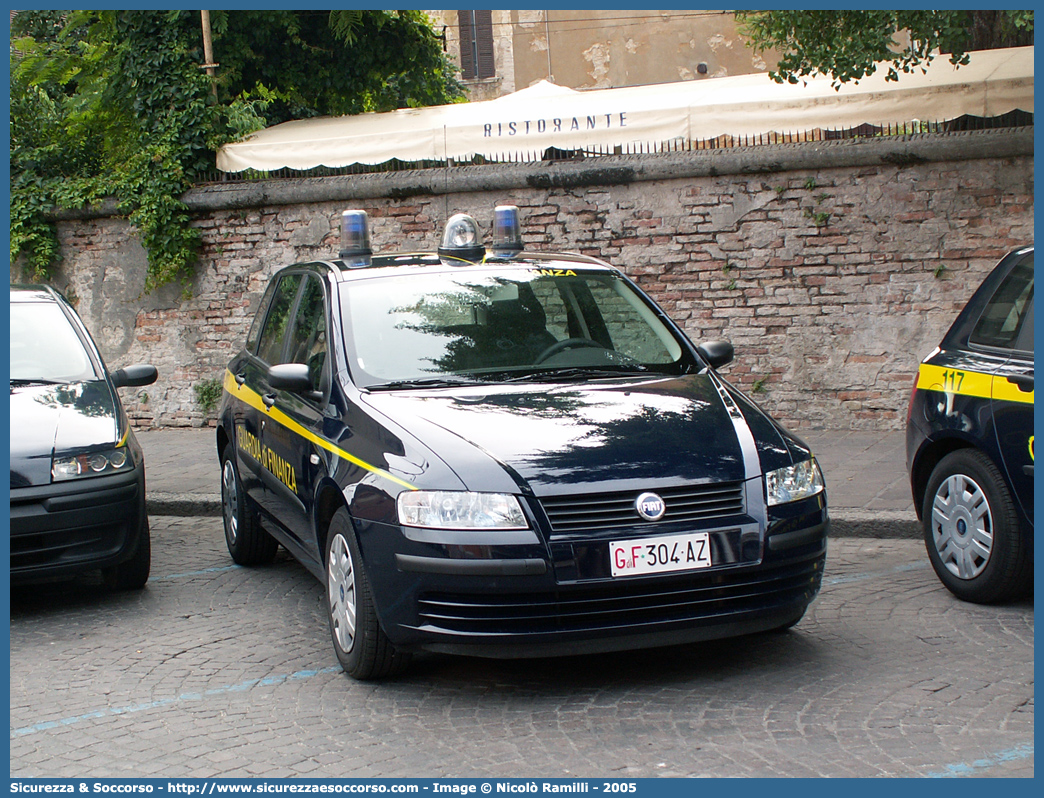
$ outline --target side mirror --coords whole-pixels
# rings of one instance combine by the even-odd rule
[[[147,386],[154,383],[158,377],[158,372],[155,366],[146,364],[136,364],[119,369],[109,375],[115,388]]]
[[[322,393],[314,390],[312,382],[312,377],[306,364],[292,363],[270,366],[267,372],[268,383],[273,389],[286,391],[302,395],[309,399],[318,400],[322,398]]]
[[[712,368],[717,369],[733,361],[735,355],[733,345],[727,341],[710,341],[703,343],[697,347],[697,351],[701,358]]]

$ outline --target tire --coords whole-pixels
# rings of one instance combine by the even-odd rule
[[[243,490],[232,446],[228,444],[222,454],[222,474],[221,479],[222,513],[226,544],[233,561],[242,566],[264,565],[272,562],[278,550],[278,542],[261,527],[257,512]]]
[[[922,511],[925,541],[929,559],[940,580],[957,598],[974,603],[995,603],[1018,597],[1028,592],[1032,582],[1032,561],[1022,534],[1015,504],[999,469],[985,454],[973,449],[961,449],[946,456],[937,465],[929,478]]]
[[[365,572],[352,525],[346,509],[341,508],[333,516],[328,533],[326,550],[327,604],[330,632],[336,655],[344,671],[353,678],[361,681],[382,679],[401,673],[409,665],[410,655],[396,651],[382,630],[374,607],[371,588]]]
[[[115,590],[141,590],[147,582],[150,574],[151,562],[151,548],[149,523],[147,517],[143,521],[139,534],[138,544],[132,557],[117,565],[102,570],[104,584],[110,589]]]

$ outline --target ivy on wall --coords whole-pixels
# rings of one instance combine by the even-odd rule
[[[149,256],[148,289],[186,275],[199,245],[199,234],[189,226],[190,216],[180,197],[189,186],[192,168],[207,161],[207,135],[218,121],[215,107],[207,107],[208,84],[184,41],[184,25],[177,24],[186,12],[40,12],[25,36],[14,42],[11,74],[12,120],[11,258],[24,257],[28,273],[46,280],[61,256],[53,224],[48,217],[51,210],[80,208],[112,197],[137,227]]]
[[[211,16],[220,69],[215,82],[204,72],[199,12],[192,11],[22,11],[12,21],[11,72],[11,258],[35,279],[48,280],[62,259],[52,215],[56,209],[80,209],[110,198],[136,227],[148,255],[146,290],[177,280],[189,283],[201,238],[181,197],[202,172],[213,168],[215,150],[224,143],[287,119],[450,102],[462,98],[461,88],[425,15],[415,11],[214,11]]]

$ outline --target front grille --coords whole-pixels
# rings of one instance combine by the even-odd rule
[[[573,495],[558,497],[544,497],[539,500],[550,522],[553,537],[589,536],[618,531],[621,527],[648,524],[637,515],[635,503],[640,491],[623,491],[610,493]],[[703,521],[733,516],[744,513],[744,495],[743,482],[728,482],[705,485],[690,485],[655,490],[666,504],[666,514],[657,524],[667,524]]]
[[[755,569],[731,570],[641,583],[621,581],[561,590],[557,596],[546,594],[503,594],[469,595],[442,593],[426,593],[418,601],[420,624],[451,632],[470,634],[537,634],[609,630],[648,625],[718,619],[812,600],[818,590],[822,576],[822,555],[813,559],[777,565],[762,565]]]
[[[36,531],[25,534],[13,534],[10,539],[10,565],[13,572],[72,562],[88,558],[110,556],[118,551],[127,534],[127,521],[116,520],[108,523],[86,527]]]
[[[134,535],[143,513],[138,475],[132,473],[111,477],[100,477],[63,484],[38,486],[10,491],[10,565],[12,574],[28,574],[53,568],[71,568],[114,557]]]

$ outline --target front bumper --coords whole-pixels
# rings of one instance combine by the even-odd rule
[[[10,494],[10,557],[12,582],[26,582],[44,578],[68,576],[84,571],[114,566],[130,557],[136,550],[141,532],[146,523],[144,467],[140,466],[127,473],[24,488],[12,488]]]
[[[717,639],[779,628],[800,618],[821,587],[829,522],[824,500],[819,497],[800,503],[770,525],[757,550],[705,570],[613,579],[608,573],[608,541],[566,545],[559,543],[496,547],[409,547],[399,527],[373,523],[360,529],[360,542],[383,629],[396,647],[490,657],[531,657],[616,651]],[[719,531],[718,551],[725,551],[734,528],[727,525]]]

